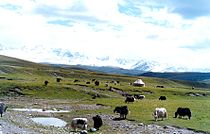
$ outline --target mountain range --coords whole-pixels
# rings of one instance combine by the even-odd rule
[[[47,64],[48,66],[52,66],[66,68],[70,68],[80,70],[86,70],[104,73],[113,74],[120,74],[124,75],[137,76],[142,77],[140,76],[153,77],[164,78],[168,79],[177,80],[191,81],[196,82],[200,82],[210,84],[210,73],[194,72],[152,72],[143,70],[133,69],[125,69],[117,67],[105,66],[96,66],[82,65],[76,64],[78,65],[57,64],[47,63],[49,62],[44,62],[42,63],[43,65]],[[34,63],[32,62],[26,62],[24,61],[26,60],[21,60],[16,58],[6,57],[2,55],[0,55],[0,59],[2,64],[7,64],[9,63],[10,65],[19,63],[18,64],[21,66],[23,65],[27,66],[26,65],[25,63],[32,65],[34,65]],[[0,74],[5,72],[5,69],[1,70],[0,68]],[[6,73],[8,71],[7,69]],[[16,62],[17,61],[19,62]]]
[[[92,56],[81,52],[68,50],[69,49],[55,48],[47,48],[42,45],[35,46],[31,48],[25,47],[26,46],[20,47],[16,47],[18,48],[4,46],[0,44],[0,52],[1,54],[22,59],[31,61],[39,63],[45,63],[58,66],[63,66],[74,65],[75,67],[94,71],[98,71],[108,73],[123,74],[127,75],[140,76],[144,76],[157,77],[173,79],[187,80],[194,81],[200,81],[209,82],[210,76],[208,72],[210,72],[208,69],[201,69],[193,70],[189,68],[178,66],[172,66],[168,64],[163,64],[159,62],[140,58],[136,59],[131,59],[119,57],[114,58],[109,56]],[[30,52],[30,55],[26,54]]]
[[[92,66],[92,68],[97,67],[111,67],[132,70],[138,70],[141,72],[210,72],[210,69],[202,68],[193,69],[188,67],[184,67],[177,65],[171,65],[167,63],[162,63],[156,60],[151,60],[143,58],[135,57],[137,58],[119,57],[112,57],[108,55],[100,56],[94,56],[83,52],[60,48],[47,48],[43,46],[45,45],[41,45],[30,47],[23,46],[21,47],[9,47],[0,44],[0,53],[4,55],[15,57],[22,59],[31,61],[36,62],[47,62],[53,64],[58,64],[77,65],[81,65]]]

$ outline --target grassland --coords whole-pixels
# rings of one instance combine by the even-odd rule
[[[48,66],[20,60],[2,56],[0,56],[0,96],[3,97],[7,96],[12,97],[20,97],[18,96],[47,99],[61,99],[77,101],[81,104],[102,104],[110,107],[107,109],[102,109],[87,111],[82,110],[76,113],[70,113],[72,114],[97,113],[112,114],[114,107],[127,104],[131,112],[128,116],[128,120],[134,120],[137,122],[142,122],[146,124],[151,124],[153,123],[161,125],[170,125],[189,128],[203,131],[210,132],[210,90],[205,87],[209,87],[200,83],[195,83],[184,81],[175,81],[166,79],[143,77],[140,78],[146,83],[146,87],[135,87],[128,84],[135,81],[138,77],[122,75],[112,75],[82,70],[78,70],[74,68],[64,68]],[[110,91],[110,87],[105,87],[105,82],[119,81],[119,84],[110,83],[110,86],[131,94],[139,93],[145,95],[146,99],[137,101],[133,103],[125,104],[123,96],[116,92]],[[189,107],[192,112],[192,120],[178,119],[173,118],[175,110],[179,107]],[[157,107],[164,107],[167,109],[169,117],[163,121],[154,122],[152,115],[153,110]],[[158,99],[160,95],[165,95],[168,99],[165,101],[159,101]],[[100,80],[100,85],[96,87],[92,79]],[[93,99],[91,98],[96,94],[100,94],[100,98]],[[187,94],[191,92],[202,96],[192,96]],[[156,88],[157,85],[163,85],[165,88]],[[56,82],[56,78],[62,78],[61,82]],[[44,85],[45,80],[49,81],[48,86]],[[76,78],[80,82],[73,82]],[[191,89],[193,84],[196,89]],[[90,82],[90,84],[86,84],[86,82]]]

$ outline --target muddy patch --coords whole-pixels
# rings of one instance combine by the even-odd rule
[[[14,108],[10,110],[25,112],[38,112],[51,113],[67,113],[71,111],[68,110],[59,110],[55,109],[51,110],[40,109],[32,108],[33,109],[29,108]]]

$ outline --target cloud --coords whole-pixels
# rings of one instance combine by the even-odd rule
[[[142,3],[141,9],[147,9],[147,13],[149,11],[157,11],[163,9],[167,9],[168,13],[177,14],[181,16],[185,19],[195,19],[199,17],[210,16],[210,10],[209,6],[210,2],[209,0],[163,0],[142,0],[142,1],[138,3]]]
[[[66,26],[73,26],[73,23],[75,22],[68,20],[51,20],[53,21],[49,21],[46,23],[53,24],[54,24]]]
[[[140,3],[135,2],[134,4],[134,1],[126,0],[128,1],[124,1],[118,4],[118,8],[119,12],[127,15],[137,17],[141,15],[141,10],[138,5]]]
[[[0,14],[1,18],[0,25],[0,42],[3,46],[7,46],[16,48],[21,47],[33,48],[40,45],[46,48],[59,48],[82,53],[90,56],[109,57],[109,59],[116,58],[140,59],[143,58],[169,64],[179,64],[185,66],[199,66],[194,63],[188,61],[191,57],[195,58],[195,53],[201,59],[206,59],[205,56],[210,56],[207,52],[210,38],[210,27],[209,4],[208,0],[193,1],[185,0],[186,1],[178,0],[173,1],[165,0],[166,1],[158,0],[77,0],[68,1],[66,0],[38,0],[34,1],[30,0],[23,0],[19,1],[9,0],[1,0],[0,5]],[[198,63],[203,65],[204,61],[202,60]],[[38,53],[33,53],[37,56]]]
[[[8,10],[17,10],[21,8],[22,7],[11,4],[3,4],[1,5],[0,6],[0,7]]]
[[[210,14],[210,10],[209,6],[210,2],[209,0],[183,0],[185,1],[181,0],[174,0],[169,2],[171,2],[170,4],[170,8],[172,9],[170,9],[172,13],[176,13],[180,14],[183,18],[190,19],[194,19],[198,17],[209,16]]]
[[[193,51],[199,51],[206,50],[210,51],[210,40],[208,39],[206,40],[205,40],[202,42],[197,42],[197,44],[192,45],[194,44],[190,45],[183,46],[180,48],[191,49]],[[197,45],[198,44],[200,45]]]

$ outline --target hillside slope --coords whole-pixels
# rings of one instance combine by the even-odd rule
[[[0,74],[3,75],[7,75],[15,77],[19,75],[23,76],[30,76],[30,78],[33,74],[34,76],[61,77],[71,77],[72,79],[77,78],[82,78],[80,77],[88,78],[97,77],[101,79],[107,78],[112,79],[127,79],[127,82],[132,82],[136,80],[137,76],[116,74],[112,71],[113,74],[107,74],[102,72],[102,70],[97,72],[98,71],[94,72],[93,70],[89,70],[88,68],[84,68],[81,66],[58,65],[45,64],[41,64],[23,60],[6,56],[0,55]],[[196,80],[188,81],[178,80],[173,80],[173,78],[176,79],[178,76],[183,77],[186,75],[186,77],[189,77],[189,73],[167,73],[169,74],[161,73],[144,73],[144,74],[140,76],[143,77],[145,82],[152,86],[160,85],[164,82],[168,87],[177,87],[177,85],[181,86],[182,87],[192,87],[192,86],[200,88],[206,88],[210,87],[209,84],[201,83],[195,81],[202,80],[199,76]],[[157,77],[159,76],[161,78],[154,78],[152,77]],[[208,77],[208,73],[207,76],[205,77]],[[166,79],[161,79],[164,78]]]
[[[139,76],[153,77],[162,78],[170,79],[181,80],[191,81],[202,82],[209,83],[210,75],[210,73],[193,72],[166,72],[162,73],[156,72],[145,72],[147,73],[139,74]]]
[[[20,66],[25,67],[30,66],[30,67],[38,65],[37,63],[32,62],[16,58],[6,56],[0,55],[0,62],[2,67],[2,65],[15,66]]]
[[[39,64],[3,56],[0,56],[0,67],[1,71],[0,76],[0,97],[6,100],[13,97],[14,101],[9,105],[12,107],[17,107],[21,105],[16,101],[18,97],[21,102],[25,99],[27,104],[29,99],[32,101],[29,107],[42,108],[50,105],[55,106],[54,104],[60,102],[56,107],[60,109],[61,104],[63,104],[63,108],[75,106],[76,108],[80,108],[81,105],[87,107],[90,105],[98,106],[99,105],[105,107],[101,109],[77,109],[75,111],[60,115],[54,115],[67,121],[71,118],[77,116],[89,117],[94,114],[108,115],[110,117],[117,117],[118,115],[113,114],[113,109],[117,106],[127,105],[132,113],[128,117],[127,121],[134,121],[138,123],[164,125],[178,126],[198,130],[210,132],[210,113],[205,111],[210,111],[209,98],[210,92],[207,84],[196,82],[183,81],[160,78],[148,77],[143,76],[139,77],[135,76],[112,74],[108,74],[100,72],[89,71],[74,67],[61,67]],[[192,121],[176,119],[172,118],[177,107],[184,107],[186,106],[190,107],[193,112]],[[164,107],[167,109],[169,116],[166,120],[155,123],[151,116],[155,107]],[[129,94],[131,95],[138,94],[145,94],[145,99],[136,101],[133,103],[125,103],[125,95]],[[146,83],[146,87],[141,87],[133,86],[132,84],[137,78],[141,78]],[[99,131],[106,133],[112,125],[110,126],[106,124]],[[158,98],[162,95],[167,96],[167,101],[159,101]],[[34,100],[39,99],[41,105],[34,104]],[[118,129],[114,128],[112,134],[117,133]],[[95,85],[95,81],[99,81],[99,85]],[[57,77],[61,79],[61,81],[57,81]],[[109,121],[112,123],[117,123],[112,120]],[[47,85],[44,81],[48,81]],[[191,89],[193,85],[195,89]],[[163,86],[161,88],[157,86]],[[64,105],[63,102],[67,102]],[[13,119],[12,122],[16,122]]]

